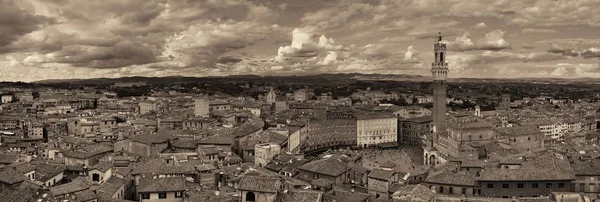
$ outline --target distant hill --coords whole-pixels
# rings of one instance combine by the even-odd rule
[[[322,74],[310,75],[288,76],[271,76],[249,75],[235,75],[219,77],[214,76],[210,77],[187,77],[181,76],[159,77],[133,77],[111,78],[76,79],[54,80],[45,80],[33,82],[39,84],[53,84],[60,83],[83,84],[97,84],[110,85],[115,83],[134,82],[143,82],[149,84],[172,84],[195,83],[203,83],[220,82],[224,83],[259,82],[284,83],[289,83],[302,84],[306,83],[317,84],[346,84],[350,82],[361,81],[397,81],[420,82],[427,82],[431,80],[430,76],[411,75],[401,74],[373,74],[351,73],[340,73],[336,74]],[[552,84],[585,83],[595,83],[600,82],[600,79],[592,78],[562,79],[564,78],[517,78],[505,79],[471,78],[450,78],[448,82],[455,83],[529,83]]]
[[[428,81],[430,77],[411,75],[373,74],[363,74],[357,73],[343,74],[339,74],[322,74],[312,75],[290,76],[270,76],[248,75],[235,75],[220,77],[187,77],[181,76],[159,77],[132,77],[110,78],[76,79],[54,80],[45,80],[33,82],[39,84],[71,83],[74,84],[111,84],[125,82],[144,82],[148,84],[168,84],[191,83],[197,83],[218,81],[223,82],[250,82],[254,81],[269,82],[305,83],[308,82],[342,82],[346,83],[353,80],[383,80],[406,81]]]

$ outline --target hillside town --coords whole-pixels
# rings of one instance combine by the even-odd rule
[[[484,109],[478,105],[460,110],[448,109],[448,105],[466,102],[447,91],[448,64],[445,57],[446,45],[440,36],[434,47],[432,93],[427,95],[391,92],[379,89],[364,88],[346,97],[317,92],[308,87],[286,92],[278,91],[276,86],[244,86],[263,92],[256,97],[217,93],[209,95],[159,89],[146,96],[119,96],[110,88],[104,89],[8,88],[2,89],[0,123],[0,202],[124,202],[128,201],[153,202],[237,201],[245,202],[363,202],[454,201],[597,201],[600,193],[600,151],[597,132],[600,118],[600,101],[544,96],[515,98],[508,92],[496,92],[495,97],[500,101],[494,109]],[[138,82],[113,84],[115,88],[146,85]],[[402,106],[383,101],[405,99]]]

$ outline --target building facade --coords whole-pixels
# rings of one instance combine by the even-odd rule
[[[275,156],[281,153],[281,149],[280,145],[271,143],[264,143],[262,144],[257,144],[254,146],[255,154],[254,161],[255,159],[255,165],[262,167],[266,166],[273,158]]]
[[[357,146],[363,147],[367,147],[383,143],[393,142],[397,142],[397,126],[398,128],[397,118],[391,114],[367,114],[363,115],[358,115],[356,124],[357,142]]]
[[[195,116],[208,117],[209,115],[209,100],[207,96],[203,96],[194,100],[194,114]]]

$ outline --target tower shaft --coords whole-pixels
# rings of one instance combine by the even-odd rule
[[[433,109],[432,113],[433,117],[433,125],[435,129],[435,132],[440,131],[445,131],[447,123],[446,120],[446,107],[447,87],[446,80],[448,72],[448,65],[446,61],[446,44],[443,42],[441,32],[434,44],[434,55],[435,57],[431,70],[433,78]]]

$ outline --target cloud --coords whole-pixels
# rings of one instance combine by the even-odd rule
[[[547,76],[556,69],[555,62],[566,63],[582,58],[589,59],[598,58],[600,40],[592,38],[558,39],[536,42],[538,36],[557,37],[565,33],[549,34],[562,30],[559,26],[567,25],[583,37],[595,28],[600,27],[600,1],[519,1],[500,0],[493,3],[466,1],[399,1],[387,0],[373,1],[351,0],[303,2],[291,1],[278,2],[258,0],[243,1],[237,0],[174,1],[170,0],[107,0],[103,1],[29,0],[0,0],[0,38],[0,78],[12,77],[25,79],[42,78],[106,77],[136,75],[218,75],[251,73],[266,74],[349,71],[429,74],[428,59],[432,53],[417,51],[431,48],[429,39],[435,37],[442,30],[445,39],[450,39],[448,61],[454,65],[456,75],[481,75],[498,73],[501,68],[511,72],[539,71],[540,75]],[[514,33],[527,33],[528,38],[515,39],[503,31]],[[535,52],[534,47],[547,47],[551,47],[544,52]],[[579,68],[588,72],[584,67],[569,66],[567,70]],[[285,37],[289,42],[278,44]],[[519,50],[511,50],[511,46],[517,46]]]
[[[524,33],[558,33],[558,31],[551,29],[538,29],[526,28],[521,31]]]
[[[420,59],[419,57],[418,59],[418,54],[419,54],[413,46],[409,46],[408,45],[407,50],[404,55],[404,60],[407,61],[419,61]]]
[[[238,58],[227,56],[223,56],[225,57],[220,57],[217,61],[218,64],[231,64],[238,63],[244,60]]]
[[[271,26],[264,25],[253,22],[239,22],[230,20],[226,22],[217,22],[213,21],[202,24],[193,25],[183,32],[177,33],[167,38],[161,56],[162,60],[177,62],[178,66],[190,67],[199,66],[213,67],[218,62],[218,58],[225,53],[241,49],[265,38],[268,33],[277,32],[278,28]]]
[[[570,68],[563,66],[558,66],[555,70],[550,73],[550,76],[559,77],[563,77],[567,75],[567,74],[571,72],[570,71],[571,68]]]
[[[319,39],[319,41],[318,43],[321,48],[328,50],[335,50],[339,51],[344,49],[344,46],[335,44],[334,40],[332,38],[328,38],[324,36],[326,35],[322,35]]]
[[[504,38],[505,31],[500,30],[496,30],[486,34],[483,38],[480,39],[475,42],[470,38],[470,34],[466,31],[462,36],[456,37],[454,41],[450,41],[448,49],[452,51],[472,51],[485,50],[498,51],[512,48],[510,45]]]
[[[549,53],[560,54],[561,54],[566,56],[575,57],[579,56],[579,52],[576,51],[570,48],[564,48],[556,44],[552,44],[550,48],[548,50]]]
[[[318,62],[317,64],[322,65],[331,65],[337,61],[337,53],[334,51],[329,51],[327,55],[323,60]]]
[[[480,22],[482,23],[479,23],[473,26],[474,28],[479,29],[486,28],[487,26],[484,22]]]
[[[388,58],[394,55],[390,52],[386,50],[384,45],[378,44],[379,45],[368,44],[361,49],[363,49],[360,53],[360,55],[367,59],[372,60],[379,60]]]
[[[322,34],[316,41],[316,36],[309,31],[298,28],[295,28],[292,32],[292,40],[291,45],[287,46],[283,46],[279,47],[275,60],[280,62],[296,58],[307,58],[316,57],[320,52],[325,51],[341,51],[347,49],[342,45],[336,44],[332,38],[328,38]]]
[[[41,28],[45,24],[53,22],[53,19],[44,16],[36,15],[32,13],[20,8],[17,1],[7,0],[0,0],[0,19],[2,19],[0,23],[0,53],[10,51],[7,47],[22,36],[26,34],[30,33]]]
[[[532,45],[524,45],[523,44],[522,49],[533,49],[536,47]]]
[[[593,47],[588,49],[587,49],[581,52],[580,55],[584,58],[600,58],[600,49],[594,48]]]

